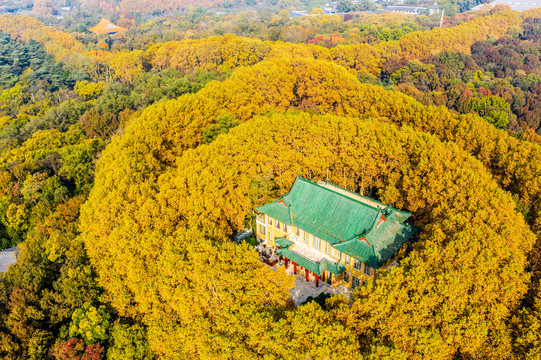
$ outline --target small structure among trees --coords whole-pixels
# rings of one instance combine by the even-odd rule
[[[342,188],[328,182],[321,181],[316,184],[299,176],[288,193],[273,202],[256,208],[261,213],[257,219],[257,236],[269,246],[276,247],[277,253],[284,257],[286,268],[291,264],[295,274],[299,271],[304,271],[307,280],[314,279],[317,287],[320,279],[334,286],[342,284],[349,288],[354,288],[366,281],[374,280],[378,269],[387,267],[394,262],[394,256],[418,229],[403,222],[412,215],[369,198]]]
[[[97,25],[91,28],[89,28],[90,31],[97,34],[107,34],[112,35],[121,32],[126,31],[127,29],[119,26],[106,19],[102,19]]]

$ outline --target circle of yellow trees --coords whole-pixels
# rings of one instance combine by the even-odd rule
[[[441,107],[427,107],[402,94],[386,91],[376,86],[362,84],[344,68],[326,61],[274,59],[237,70],[225,83],[213,82],[197,93],[150,107],[129,125],[123,135],[115,138],[103,153],[97,167],[95,185],[82,211],[82,236],[108,298],[121,315],[141,318],[148,327],[150,348],[163,359],[255,359],[432,358],[507,358],[514,352],[509,322],[529,288],[528,256],[535,242],[536,206],[526,216],[516,211],[516,200],[533,205],[540,194],[539,165],[530,159],[539,157],[539,147],[517,141],[475,116],[458,116]],[[352,189],[376,189],[385,203],[413,212],[415,224],[421,228],[421,236],[399,268],[381,272],[377,285],[364,287],[355,293],[351,303],[334,297],[322,308],[313,302],[296,308],[286,301],[294,282],[281,270],[274,272],[262,264],[253,249],[227,240],[233,231],[241,229],[252,209],[287,191],[298,174],[317,180],[321,178]],[[206,145],[201,135],[220,115],[233,115],[241,124]],[[524,163],[529,168],[517,170]]]

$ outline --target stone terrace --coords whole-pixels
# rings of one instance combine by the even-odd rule
[[[345,296],[349,299],[350,298],[349,291],[344,285],[340,285],[335,288],[332,287],[326,283],[320,281],[318,287],[316,287],[315,283],[311,281],[307,282],[304,276],[300,275],[298,271],[295,280],[295,285],[291,292],[290,298],[294,301],[296,305],[300,305],[309,297],[317,297],[320,293],[337,294],[341,294]],[[294,276],[293,271],[293,266],[290,265],[288,269],[286,270],[289,275]],[[276,266],[284,266],[276,264],[271,268],[276,271]]]

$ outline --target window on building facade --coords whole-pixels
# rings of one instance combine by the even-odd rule
[[[284,232],[286,232],[287,234],[288,230],[288,225],[286,224],[284,224]]]
[[[266,230],[265,226],[260,224],[260,229],[259,229],[261,234],[264,235],[266,235]]]
[[[273,219],[269,217],[268,220],[268,224],[272,226],[273,222]]]
[[[354,269],[359,270],[361,270],[361,262],[357,260],[355,260],[354,267]]]
[[[309,244],[309,235],[310,237],[309,233],[305,232],[304,233],[304,242],[307,244]]]
[[[320,248],[320,240],[319,238],[314,236],[314,238],[313,247],[319,250]]]
[[[279,231],[280,229],[280,225],[281,225],[279,221],[276,221],[276,227]]]
[[[340,260],[341,258],[341,252],[337,250],[335,250],[336,254],[336,255]]]
[[[371,266],[370,268],[370,266],[365,264],[365,267],[364,272],[366,275],[370,275]]]
[[[344,273],[344,282],[349,283],[349,275],[347,271],[345,272]]]
[[[346,255],[345,262],[346,265],[349,265],[350,263],[350,256],[348,255]]]
[[[331,247],[330,243],[326,243],[326,253],[330,255],[331,251]]]
[[[295,229],[295,234],[298,238],[300,235],[300,230],[297,226]]]
[[[359,286],[359,279],[357,277],[353,276],[352,277],[352,288],[354,289]]]

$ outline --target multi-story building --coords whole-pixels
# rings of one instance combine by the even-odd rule
[[[327,182],[314,183],[299,176],[289,192],[273,202],[257,208],[256,229],[257,237],[267,245],[276,248],[276,252],[283,257],[286,268],[293,266],[294,273],[300,272],[307,280],[314,280],[318,286],[320,280],[335,286],[341,284],[353,289],[366,281],[375,280],[378,269],[386,268],[392,263],[397,252],[416,231],[416,227],[403,223],[412,215],[369,198],[342,188]]]

